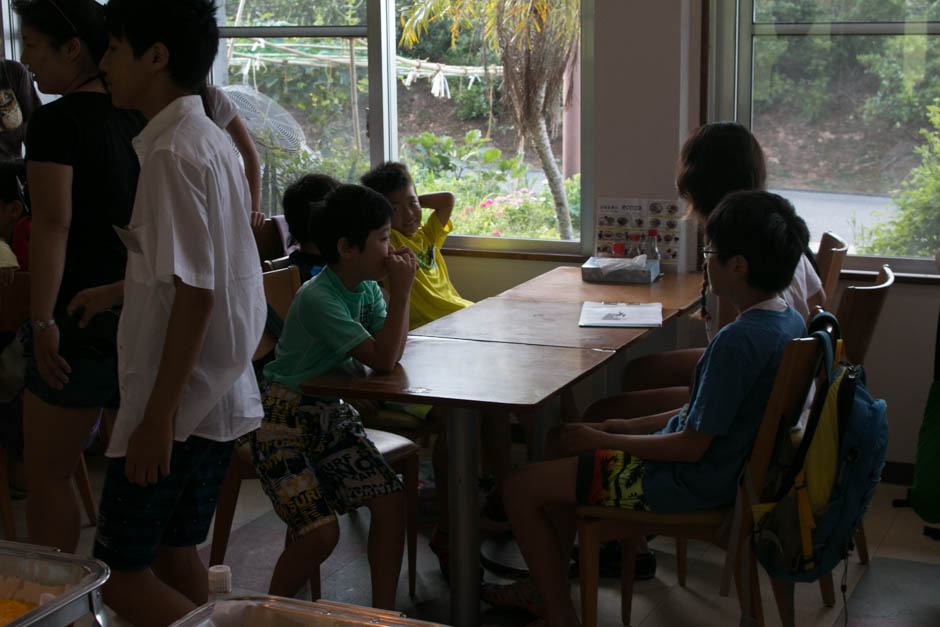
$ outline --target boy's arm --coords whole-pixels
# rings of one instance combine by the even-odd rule
[[[174,435],[174,419],[181,396],[201,352],[214,302],[214,291],[192,287],[184,283],[174,276],[175,293],[170,315],[160,363],[153,388],[147,403],[142,420],[129,439],[126,456],[125,473],[130,481],[143,486],[156,483],[161,475],[166,476],[170,470],[170,456]]]
[[[450,192],[436,192],[432,193],[424,194],[418,196],[419,203],[422,208],[428,208],[433,209],[442,226],[445,226],[450,219],[454,208],[455,200],[454,194]]]
[[[265,217],[260,208],[261,196],[261,173],[259,157],[249,133],[240,117],[236,114],[226,128],[241,156],[244,164],[244,169],[250,190],[251,204],[249,216],[252,229],[258,229],[263,225]]]
[[[625,419],[606,419],[597,426],[602,431],[613,434],[625,434],[634,435],[651,434],[664,428],[668,422],[670,418],[678,413],[678,410],[671,410],[666,412],[640,417]]]
[[[699,461],[714,438],[713,434],[700,433],[689,427],[675,433],[644,435],[612,434],[591,427],[585,424],[568,424],[563,432],[559,443],[562,453],[569,456],[588,451],[602,449],[622,450],[626,453],[645,460],[649,460],[693,463]]]
[[[410,293],[417,266],[417,261],[413,251],[403,246],[392,253],[386,260],[390,298],[386,318],[382,327],[374,336],[365,340],[350,351],[350,355],[362,363],[382,373],[390,372],[399,361],[403,352],[408,330],[410,298]]]

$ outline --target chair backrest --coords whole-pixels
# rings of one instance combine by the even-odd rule
[[[289,256],[284,256],[276,259],[264,260],[262,263],[263,272],[269,272],[274,270],[278,270],[286,268],[291,265],[290,258]]]
[[[837,286],[840,273],[848,248],[847,242],[833,232],[825,232],[822,236],[816,258],[822,284],[828,299],[832,298]]]
[[[30,272],[15,272],[13,284],[5,287],[0,287],[0,331],[14,331],[25,320],[29,318],[30,286]]]
[[[848,286],[843,292],[836,313],[841,332],[845,358],[852,364],[863,364],[871,340],[889,289],[894,281],[894,275],[889,266],[884,265],[879,272],[874,285]]]
[[[294,296],[301,285],[299,270],[295,265],[282,269],[262,273],[266,302],[284,321]],[[256,360],[268,354],[277,345],[277,340],[266,328],[252,359]]]
[[[822,363],[822,344],[818,338],[795,338],[788,343],[783,355],[748,464],[754,487],[759,492],[762,488],[780,427],[781,421],[791,425],[796,423],[805,405],[812,381],[820,371]]]
[[[285,253],[284,246],[279,232],[277,226],[271,218],[265,220],[261,228],[254,231],[254,235],[259,255],[261,262],[282,257]]]

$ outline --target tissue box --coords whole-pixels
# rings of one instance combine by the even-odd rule
[[[590,257],[581,267],[582,280],[590,282],[635,283],[652,283],[660,274],[660,260],[647,260],[645,267],[617,267],[625,260],[618,258],[606,258]]]

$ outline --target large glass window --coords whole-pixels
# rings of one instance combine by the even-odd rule
[[[815,241],[826,231],[834,231],[849,241],[851,253],[884,256],[931,257],[940,246],[940,38],[940,3],[923,0],[745,0],[737,3],[738,34],[733,56],[725,51],[724,59],[736,62],[736,90],[728,90],[718,117],[732,117],[750,125],[767,153],[769,186],[792,200],[809,225]],[[725,19],[718,28],[733,32],[735,19]]]
[[[567,240],[575,244],[580,240],[581,209],[580,138],[580,112],[569,86],[578,84],[581,0],[540,1],[496,0],[465,0],[447,4],[429,0],[399,1],[398,94],[398,120],[400,155],[413,172],[418,192],[449,190],[457,195],[452,240],[467,246],[499,247],[492,240],[513,238],[515,248],[525,244],[518,240]]]

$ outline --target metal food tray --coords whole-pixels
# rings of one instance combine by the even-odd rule
[[[12,626],[35,626],[64,627],[89,613],[93,615],[98,626],[107,627],[100,588],[109,577],[110,571],[106,565],[98,560],[62,553],[52,548],[0,540],[0,575],[18,578],[24,582],[37,584],[36,598],[17,598],[22,602],[38,603],[39,586],[62,586],[68,588],[49,601],[8,624]]]
[[[302,626],[329,627],[340,627],[360,625],[381,626],[431,626],[440,624],[410,619],[401,613],[327,601],[308,602],[273,596],[247,596],[208,603],[194,610],[175,623],[170,627],[241,627],[248,624],[254,627],[298,627]]]

